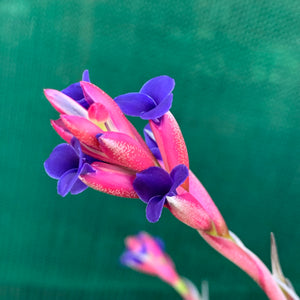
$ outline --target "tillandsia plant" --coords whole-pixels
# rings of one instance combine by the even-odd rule
[[[152,236],[145,232],[141,232],[135,236],[128,236],[125,240],[126,250],[122,255],[120,259],[122,264],[135,270],[143,273],[158,277],[173,287],[184,300],[208,300],[208,288],[206,282],[202,288],[202,295],[200,295],[197,289],[192,282],[185,278],[179,276],[171,259],[166,253],[164,243],[160,238]]]
[[[73,84],[61,91],[50,89],[44,91],[47,99],[60,114],[60,119],[51,121],[54,130],[68,143],[57,146],[43,165],[48,175],[58,180],[58,193],[64,197],[67,193],[76,194],[89,187],[105,193],[121,197],[139,198],[146,203],[146,217],[151,222],[156,222],[160,219],[163,208],[167,208],[177,219],[196,230],[212,247],[243,270],[256,281],[271,300],[295,299],[295,293],[281,272],[280,276],[273,275],[259,258],[243,245],[239,238],[229,230],[220,212],[201,183],[190,169],[187,148],[178,124],[170,111],[173,98],[174,80],[168,76],[158,76],[146,82],[138,92],[121,95],[113,99],[99,88],[91,83],[87,71],[85,71],[81,82]],[[139,117],[149,122],[144,129],[145,141],[123,114]]]

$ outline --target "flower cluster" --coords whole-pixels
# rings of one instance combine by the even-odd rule
[[[189,161],[187,149],[180,128],[174,117],[169,110],[172,104],[175,83],[173,79],[165,75],[156,77],[146,82],[139,92],[121,95],[113,99],[91,82],[87,69],[83,74],[82,81],[73,84],[61,91],[50,89],[45,90],[46,97],[52,105],[60,114],[60,119],[50,121],[54,129],[67,143],[57,146],[46,161],[44,166],[48,175],[58,180],[58,193],[64,197],[68,192],[75,194],[84,190],[87,186],[106,193],[122,197],[133,198],[139,198],[147,204],[146,211],[147,219],[151,222],[157,222],[161,216],[164,207],[168,208],[174,216],[191,227],[208,232],[217,232],[225,236],[228,232],[224,220],[206,191],[189,169]],[[145,141],[124,115],[137,116],[149,122],[144,129]]]
[[[145,232],[141,232],[135,236],[130,236],[125,239],[126,250],[122,255],[120,259],[122,264],[137,271],[150,275],[158,277],[169,284],[186,300],[194,300],[209,299],[207,298],[202,298],[194,285],[187,279],[179,276],[171,259],[165,251],[164,243],[161,238],[153,237]]]
[[[138,271],[144,273],[157,276],[172,285],[176,284],[179,280],[179,276],[176,271],[174,264],[167,254],[164,251],[165,247],[163,241],[159,238],[151,236],[145,232],[141,232],[135,236],[129,236],[125,239],[126,251],[122,255],[120,259],[122,264]]]
[[[113,195],[130,198],[139,198],[147,204],[146,217],[151,222],[156,222],[160,219],[164,206],[180,221],[197,230],[202,237],[215,249],[238,266],[253,278],[262,288],[270,299],[275,300],[290,299],[294,292],[279,270],[275,254],[273,259],[275,268],[274,276],[257,256],[244,246],[237,236],[230,232],[222,216],[206,190],[190,169],[187,149],[179,126],[169,109],[171,108],[175,83],[173,79],[164,75],[153,78],[146,82],[138,92],[124,94],[113,99],[99,88],[91,83],[88,71],[84,71],[82,81],[73,84],[61,91],[45,89],[45,96],[60,115],[59,119],[50,121],[53,127],[66,143],[57,146],[45,162],[45,169],[49,176],[58,179],[57,191],[61,195],[80,193],[88,187]],[[142,255],[133,259],[131,253],[124,255],[126,261],[131,261],[132,266],[153,272],[149,266],[140,263],[141,257],[145,257],[143,247],[136,247],[137,242],[127,242]],[[149,122],[144,129],[145,141],[125,116],[125,114],[139,117]],[[165,265],[166,269],[171,272],[170,265]],[[138,241],[146,239],[143,235]],[[172,278],[177,279],[174,273]]]

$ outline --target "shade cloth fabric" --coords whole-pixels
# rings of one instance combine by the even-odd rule
[[[63,89],[68,85],[79,80],[84,69],[89,69],[92,81],[113,97],[123,93],[138,91],[144,82],[153,77],[164,74],[176,79],[172,111],[181,127],[188,147],[191,167],[210,193],[231,229],[270,267],[269,234],[273,231],[277,239],[283,271],[300,291],[299,256],[300,237],[299,220],[299,170],[300,2],[291,0],[238,1],[234,0],[148,1],[84,0],[53,1],[39,0],[5,0],[0,2],[0,77],[1,87],[0,134],[1,138],[0,159],[1,174],[0,229],[0,298],[5,300],[66,299],[180,299],[172,289],[157,279],[124,268],[119,263],[125,236],[144,230],[165,240],[167,250],[174,260],[179,273],[189,278],[199,287],[204,279],[209,282],[211,299],[267,299],[259,287],[245,274],[210,248],[196,232],[176,220],[168,211],[164,211],[161,220],[155,224],[148,223],[145,217],[145,205],[140,200],[115,198],[89,189],[78,196],[67,196],[63,198],[56,194],[56,181],[48,177],[43,170],[43,162],[57,144],[62,142],[49,125],[49,120],[58,117],[41,92],[43,88]],[[131,118],[141,132],[145,122]]]

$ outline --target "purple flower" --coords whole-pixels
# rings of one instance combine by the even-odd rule
[[[75,138],[72,138],[70,145],[65,143],[56,146],[44,164],[45,171],[51,178],[58,179],[57,190],[58,194],[64,197],[70,192],[72,194],[76,194],[80,193],[85,190],[88,186],[83,183],[78,177],[82,174],[86,174],[88,172],[93,172],[93,168],[88,164],[91,163],[93,159],[88,156],[83,154],[81,148],[79,141]]]
[[[66,88],[62,90],[62,94],[63,93],[73,99],[77,102],[82,106],[87,109],[90,105],[90,103],[86,101],[82,89],[80,85],[80,82],[75,82],[77,83],[72,84]],[[90,82],[89,74],[88,70],[85,70],[82,75],[82,81]]]
[[[133,184],[135,190],[141,200],[147,204],[146,212],[146,216],[149,222],[157,222],[161,215],[167,196],[171,197],[177,195],[176,188],[178,187],[184,182],[188,175],[188,168],[182,164],[177,166],[172,170],[170,174],[161,168],[157,167],[151,167],[139,173],[137,173],[136,178]]]
[[[157,160],[162,160],[162,157],[159,149],[157,144],[153,133],[149,124],[147,124],[144,128],[143,132],[144,132],[145,141],[150,150]]]
[[[120,259],[122,264],[131,268],[137,271],[150,275],[157,276],[174,287],[180,282],[180,277],[176,271],[175,266],[173,262],[166,252],[161,247],[162,240],[158,238],[154,237],[150,235],[145,232],[142,232],[135,236],[129,236],[125,239],[126,251],[122,255]]]
[[[145,83],[139,92],[125,94],[118,96],[114,99],[121,109],[124,114],[131,116],[137,116],[143,119],[148,120],[153,119],[157,119],[164,115],[171,108],[173,97],[172,91],[173,91],[175,85],[175,81],[168,76],[162,75],[151,79]]]

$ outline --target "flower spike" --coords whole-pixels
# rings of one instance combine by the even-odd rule
[[[145,232],[141,232],[135,236],[130,236],[125,239],[126,250],[122,255],[120,259],[122,264],[139,272],[159,277],[160,279],[169,284],[180,294],[183,299],[188,300],[200,300],[202,299],[194,284],[187,279],[179,276],[176,270],[173,262],[162,247],[162,241],[160,238],[154,237]]]
[[[170,284],[174,284],[180,279],[174,268],[174,264],[168,256],[166,255],[161,247],[161,242],[157,243],[156,239],[152,237],[148,234],[144,232],[142,232],[135,236],[130,236],[125,239],[125,242],[127,250],[123,254],[120,259],[122,264],[144,273],[158,276]]]
[[[48,175],[58,180],[57,188],[60,195],[80,193],[88,187],[113,195],[130,198],[139,198],[147,204],[146,217],[151,222],[157,222],[161,216],[163,207],[167,207],[177,219],[198,231],[207,243],[238,266],[257,282],[271,300],[282,300],[299,299],[288,280],[281,271],[274,238],[272,240],[272,274],[259,258],[243,245],[241,241],[230,231],[217,207],[201,183],[189,168],[189,159],[187,149],[179,126],[169,110],[173,99],[174,80],[167,76],[158,76],[146,82],[139,92],[121,95],[113,99],[90,82],[88,71],[84,71],[81,82],[73,84],[61,91],[46,89],[44,94],[54,108],[61,114],[60,119],[51,121],[53,128],[69,144],[61,144],[56,147],[43,165]],[[138,238],[133,237],[126,240],[128,250],[123,257],[123,261],[128,265],[143,272],[158,276],[169,283],[187,300],[197,300],[201,298],[194,295],[190,284],[184,279],[179,279],[170,260],[166,258],[162,249],[148,235],[142,234]],[[137,116],[150,121],[144,130],[145,142],[134,127],[126,118],[124,113],[133,116]],[[153,264],[148,263],[156,256],[160,259]]]

